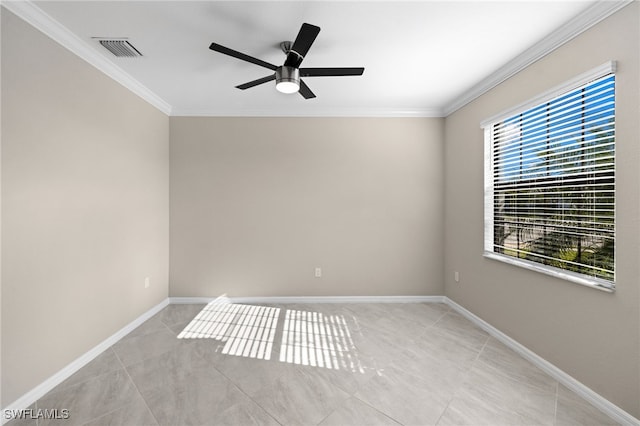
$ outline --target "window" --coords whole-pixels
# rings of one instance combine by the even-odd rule
[[[485,131],[485,256],[515,264],[606,290],[613,290],[615,277],[615,90],[614,63],[610,62],[545,95],[483,123]]]

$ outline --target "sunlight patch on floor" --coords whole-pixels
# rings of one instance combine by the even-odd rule
[[[227,300],[216,299],[205,307],[178,336],[178,338],[210,338],[225,342],[222,353],[252,358],[269,360],[271,356],[280,309],[271,307],[236,304],[231,303]]]
[[[280,361],[290,363],[340,370],[365,373],[358,357],[350,332],[344,317],[340,315],[326,315],[316,312],[293,310],[286,310],[280,352]]]
[[[213,339],[224,343],[222,354],[258,359],[271,360],[279,338],[279,361],[292,364],[364,373],[364,369],[361,363],[346,320],[343,315],[328,315],[318,312],[287,309],[284,313],[284,319],[280,325],[281,308],[231,303],[227,297],[220,297],[206,305],[188,325],[178,334],[178,339]]]

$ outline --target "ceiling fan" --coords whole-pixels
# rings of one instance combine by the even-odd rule
[[[239,89],[243,90],[275,80],[277,90],[284,93],[293,93],[298,92],[306,99],[315,98],[315,95],[301,79],[303,77],[348,76],[359,76],[363,74],[365,68],[300,68],[301,64],[320,31],[319,27],[307,23],[303,23],[294,42],[285,41],[280,44],[282,50],[287,55],[283,65],[278,66],[212,42],[209,49],[273,70],[274,74],[236,86]]]

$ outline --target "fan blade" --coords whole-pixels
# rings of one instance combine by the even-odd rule
[[[304,82],[305,81],[300,80],[300,85],[299,92],[305,99],[309,99],[317,97],[316,96]]]
[[[271,81],[275,80],[275,74],[273,74],[268,76],[252,81],[236,86],[236,88],[243,90]]]
[[[359,76],[363,74],[365,68],[300,68],[300,77],[336,76]]]
[[[315,40],[320,31],[319,27],[307,23],[303,23],[297,36],[291,48],[291,50],[287,55],[284,65],[298,68]]]
[[[228,55],[236,58],[242,60],[264,67],[275,71],[277,66],[234,50],[220,45],[212,42],[209,48],[214,51]]]

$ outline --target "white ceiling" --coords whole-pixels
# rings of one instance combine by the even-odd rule
[[[591,24],[585,17],[599,6],[593,1],[563,1],[193,1],[38,1],[7,8],[38,16],[36,21],[72,45],[97,66],[107,69],[172,115],[308,115],[441,116],[463,103],[474,93],[517,71],[518,62],[536,60],[545,46],[552,48],[574,35],[562,33],[581,31],[580,25]],[[243,91],[233,86],[270,74],[267,69],[209,50],[210,43],[215,42],[278,65],[285,60],[278,43],[294,39],[303,21],[322,27],[321,31],[303,63],[304,67],[366,67],[362,77],[317,77],[304,79],[318,97],[307,101],[298,94],[288,95],[277,92],[272,82]],[[140,58],[116,58],[91,37],[126,37],[144,56]]]

